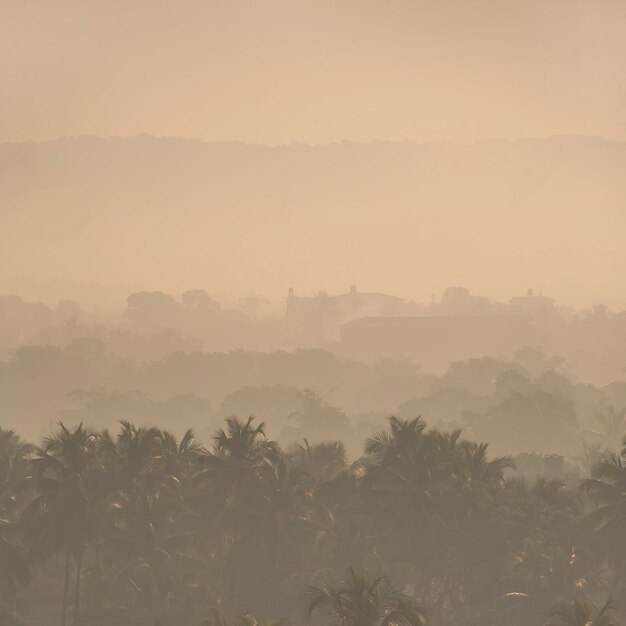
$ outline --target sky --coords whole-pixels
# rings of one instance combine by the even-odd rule
[[[293,142],[322,143],[345,140],[473,141],[559,135],[587,135],[626,140],[626,3],[622,0],[255,0],[0,0],[0,142],[41,141],[76,135],[123,136],[141,133],[213,140],[235,140],[272,145]]]

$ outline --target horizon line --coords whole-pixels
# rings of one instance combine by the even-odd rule
[[[618,144],[626,144],[626,139],[618,139],[605,137],[598,135],[570,134],[563,134],[521,137],[512,139],[495,137],[486,139],[459,141],[447,139],[420,140],[406,139],[372,139],[363,141],[347,139],[341,139],[323,143],[310,143],[302,141],[295,141],[272,144],[266,143],[251,142],[235,139],[208,139],[171,135],[158,135],[142,132],[136,134],[107,136],[90,134],[72,135],[63,135],[52,139],[36,140],[29,139],[17,141],[0,142],[0,147],[28,145],[41,145],[71,141],[78,142],[88,140],[103,141],[124,141],[146,139],[161,141],[177,141],[207,145],[225,145],[272,149],[294,147],[323,148],[346,145],[361,146],[369,146],[378,144],[416,146],[472,146],[493,143],[500,143],[511,144],[529,142],[538,142],[552,140],[577,140],[581,141],[590,140]]]

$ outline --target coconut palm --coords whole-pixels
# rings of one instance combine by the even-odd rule
[[[204,469],[198,474],[197,481],[204,486],[208,514],[213,517],[213,521],[229,525],[236,536],[237,532],[237,522],[252,505],[265,497],[266,490],[272,479],[274,464],[280,459],[280,450],[277,443],[266,438],[264,422],[254,425],[254,418],[250,417],[245,423],[235,417],[226,420],[226,429],[219,429],[213,438],[213,448],[211,452],[203,456],[202,462]]]
[[[592,472],[592,477],[583,481],[581,487],[583,491],[589,495],[596,508],[588,515],[588,519],[595,531],[601,547],[615,571],[615,588],[626,576],[626,456],[613,454],[605,456],[597,463]]]
[[[226,430],[220,428],[213,437],[214,443],[213,455],[222,462],[225,470],[238,472],[244,472],[250,470],[257,470],[262,467],[266,467],[269,463],[276,458],[279,449],[277,443],[266,438],[264,421],[254,426],[254,417],[249,417],[245,423],[235,417],[226,419]]]
[[[12,611],[6,608],[7,607],[0,606],[0,623],[3,626],[28,626],[27,622]]]
[[[26,476],[29,460],[35,451],[35,446],[27,443],[18,436],[14,430],[5,430],[0,427],[0,484],[3,489],[7,487],[15,488],[18,482]]]
[[[391,584],[385,576],[373,578],[366,574],[359,574],[350,568],[343,581],[337,586],[321,584],[307,588],[306,592],[309,597],[307,610],[309,616],[318,613],[322,614],[329,626],[415,626],[425,624],[425,613],[422,607],[410,596]]]
[[[358,462],[355,470],[360,479],[364,495],[363,502],[364,512],[376,525],[396,539],[399,549],[406,555],[406,549],[418,549],[423,543],[414,541],[419,537],[429,536],[429,543],[445,525],[439,511],[440,496],[449,482],[450,472],[439,461],[443,458],[436,445],[435,438],[424,432],[425,425],[420,418],[406,420],[390,417],[389,422],[389,431],[376,434],[364,443],[365,456]],[[398,544],[400,539],[406,539],[407,545]],[[395,515],[389,517],[391,510]]]
[[[487,455],[488,445],[485,443],[478,443],[467,441],[462,441],[460,448],[458,471],[458,477],[463,485],[468,488],[472,488],[479,485],[486,486],[501,484],[504,479],[504,475],[507,470],[515,467],[513,460],[509,457],[497,457],[489,460]]]
[[[30,579],[30,569],[26,555],[17,540],[19,532],[17,521],[25,490],[25,481],[28,471],[30,459],[36,447],[25,442],[12,430],[4,430],[0,428],[0,576],[5,582],[13,603],[17,584],[26,584]]]
[[[167,473],[178,478],[179,480],[198,471],[202,459],[208,452],[204,446],[197,440],[195,433],[192,429],[188,429],[179,441],[174,435],[167,431],[160,431],[160,451],[161,463]]]
[[[202,622],[201,626],[280,626],[282,622],[278,621],[265,622],[264,624],[259,623],[255,617],[248,613],[243,614],[234,622],[228,621],[218,613],[215,616]]]
[[[579,469],[583,476],[588,477],[591,475],[593,468],[599,461],[602,457],[605,451],[603,449],[602,443],[598,442],[588,443],[583,441],[582,449],[582,453],[574,459]]]
[[[10,596],[11,604],[14,604],[15,593],[18,585],[22,584],[26,584],[30,581],[31,575],[30,569],[27,557],[22,547],[14,540],[17,533],[17,525],[4,519],[0,519],[0,578],[3,579]]]
[[[75,561],[74,623],[78,621],[82,561],[86,545],[97,537],[101,518],[97,509],[101,494],[98,473],[98,463],[95,451],[96,435],[81,425],[71,429],[60,423],[58,430],[46,439],[33,460],[35,471],[33,478],[39,494],[22,513],[22,523],[32,542],[31,551],[34,558],[45,559],[55,554],[64,554],[65,564],[64,589],[61,622],[62,626],[67,623],[71,562]]]
[[[365,455],[357,464],[365,522],[390,551],[387,558],[411,562],[422,571],[420,585],[431,600],[441,606],[451,601],[451,596],[458,595],[463,579],[471,580],[471,572],[462,573],[463,564],[458,557],[459,550],[474,550],[478,548],[476,536],[484,526],[484,511],[494,491],[501,488],[505,469],[512,465],[508,458],[487,459],[487,445],[471,443],[462,439],[460,430],[449,432],[427,431],[421,418],[406,420],[391,417],[389,421],[389,431],[377,434],[365,442]]]
[[[553,626],[621,626],[612,603],[608,602],[597,611],[591,603],[581,602],[575,600],[570,604],[566,605],[553,612],[552,618],[548,625]]]
[[[106,430],[98,436],[98,447],[102,460],[103,466],[114,486],[125,493],[130,493],[140,484],[153,487],[158,474],[155,470],[160,458],[162,439],[161,431],[155,427],[138,427],[127,421],[121,421],[119,431],[115,437]]]
[[[192,431],[187,431],[179,442],[173,434],[151,427],[138,427],[124,420],[116,436],[106,431],[98,436],[98,447],[108,483],[112,488],[106,512],[107,531],[98,546],[101,583],[100,595],[109,603],[117,603],[116,611],[135,611],[158,618],[169,613],[173,604],[194,587],[198,589],[204,585],[196,573],[200,568],[188,549],[194,535],[183,512],[185,508],[180,484],[189,482],[190,475],[198,470],[199,460],[206,452],[196,440]]]
[[[512,480],[507,483],[504,495],[508,506],[519,518],[520,526],[518,540],[512,532],[508,542],[515,546],[500,587],[508,590],[497,603],[501,619],[510,625],[539,623],[548,614],[556,599],[569,598],[575,593],[593,588],[600,574],[588,561],[585,549],[577,545],[579,541],[586,542],[587,536],[575,522],[580,519],[582,507],[576,492],[568,489],[559,481],[540,478],[530,485],[522,480]]]
[[[309,484],[314,486],[335,479],[346,467],[346,455],[344,445],[340,442],[323,442],[312,445],[305,439],[303,444],[298,444],[289,452],[289,457],[296,470],[305,480]]]
[[[601,438],[601,442],[606,446],[610,447],[610,449],[615,450],[614,446],[623,439],[626,433],[626,407],[617,410],[613,405],[609,405],[602,414],[597,415],[595,419],[598,428],[593,432],[597,437]]]
[[[411,453],[421,442],[426,425],[420,417],[408,420],[391,416],[389,419],[389,432],[380,432],[367,439],[365,443],[364,448],[366,455],[383,459],[388,463],[395,458],[399,458],[404,454]]]
[[[626,580],[626,454],[602,457],[583,487],[586,497],[556,481],[541,479],[530,485],[505,476],[511,460],[489,456],[487,444],[465,440],[460,430],[446,432],[427,428],[423,420],[390,418],[388,429],[366,441],[363,457],[347,469],[342,443],[301,444],[283,454],[257,421],[231,418],[206,451],[190,430],[180,438],[163,430],[123,423],[117,432],[93,433],[83,427],[59,427],[35,452],[16,436],[0,430],[0,535],[0,574],[14,586],[25,578],[22,538],[31,556],[55,564],[54,555],[65,561],[64,622],[80,615],[86,623],[143,626],[199,623],[217,607],[229,616],[251,611],[231,621],[236,626],[260,626],[252,615],[294,617],[297,599],[307,583],[324,581],[307,589],[310,613],[318,623],[341,626],[405,626],[425,623],[424,606],[428,606],[428,621],[454,626],[544,624],[556,602],[586,596],[598,599],[614,581],[613,599],[619,607],[621,582]],[[582,603],[565,606],[553,615],[551,624],[613,625],[615,614],[610,608],[595,610]],[[357,573],[381,568],[411,586],[400,590],[386,579]],[[337,584],[322,573],[342,571],[353,566]],[[217,615],[204,626],[232,626]]]
[[[120,494],[114,502],[108,519],[109,527],[99,546],[99,569],[100,573],[98,595],[106,606],[113,607],[112,617],[121,619],[122,612],[134,612],[152,620],[170,617],[178,611],[194,610],[193,606],[183,606],[182,598],[189,595],[208,596],[201,576],[202,564],[190,548],[195,534],[186,530],[180,519],[180,508],[177,499],[168,497],[167,493],[160,492],[154,497],[137,490],[129,494]]]

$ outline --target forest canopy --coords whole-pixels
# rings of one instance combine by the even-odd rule
[[[519,471],[512,457],[490,455],[488,444],[465,438],[463,431],[432,428],[421,418],[390,417],[385,428],[364,440],[361,455],[349,463],[342,441],[300,442],[285,448],[266,436],[265,425],[251,417],[245,420],[229,417],[205,444],[190,429],[179,438],[165,429],[122,422],[114,431],[60,424],[37,445],[28,443],[12,430],[0,430],[0,571],[3,583],[4,624],[20,624],[20,589],[28,585],[55,585],[62,590],[61,624],[152,626],[262,624],[281,619],[286,623],[367,626],[424,624],[443,625],[618,624],[626,580],[626,441],[614,441],[616,452],[595,450],[588,465],[565,470],[546,456],[542,474],[532,477]]]

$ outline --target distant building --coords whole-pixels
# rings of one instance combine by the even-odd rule
[[[542,294],[536,295],[532,289],[529,289],[526,296],[513,297],[510,301],[510,305],[512,312],[522,315],[533,315],[542,314],[550,312],[554,309],[555,300],[544,296]]]
[[[396,296],[372,292],[361,292],[353,285],[347,293],[336,295],[321,293],[314,296],[296,296],[293,289],[289,289],[286,304],[285,323],[291,332],[294,345],[316,345],[322,342],[339,340],[341,324],[361,318],[374,316],[381,317],[404,315],[414,312],[416,305]]]
[[[345,323],[341,329],[341,347],[344,354],[354,358],[371,359],[379,357],[406,357],[429,368],[444,369],[451,361],[482,357],[486,355],[506,356],[527,345],[535,344],[536,328],[530,316],[512,315],[493,315],[487,316],[468,315],[464,316],[396,317],[370,317]]]
[[[322,293],[312,296],[299,296],[290,288],[286,301],[285,325],[287,345],[302,347],[323,346],[340,340],[342,354],[355,358],[406,357],[430,367],[437,364],[444,368],[450,361],[483,356],[487,354],[506,356],[525,346],[540,343],[547,318],[543,313],[553,310],[555,301],[529,290],[525,296],[515,297],[507,304],[474,295],[463,287],[451,287],[445,291],[440,302],[422,307],[396,296],[373,292],[360,292],[353,285],[348,292],[336,295]]]
[[[468,315],[483,316],[502,315],[508,313],[508,308],[505,304],[493,301],[487,298],[471,294],[468,289],[461,287],[450,287],[445,290],[442,296],[440,303],[431,305],[432,313],[439,316],[464,316]]]

